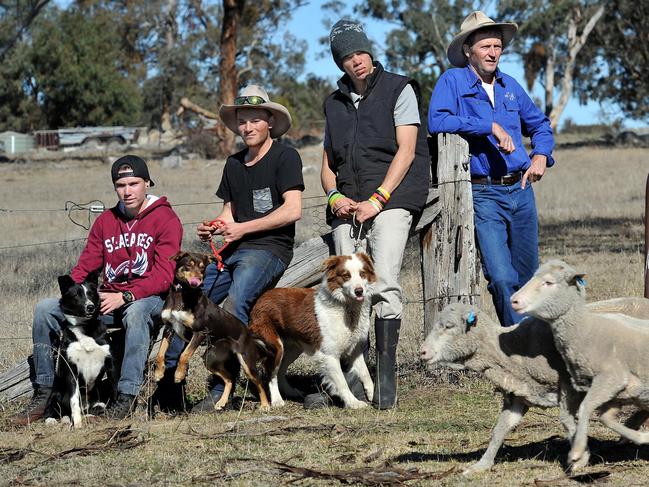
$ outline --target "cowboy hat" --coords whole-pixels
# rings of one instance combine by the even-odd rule
[[[474,11],[465,18],[461,25],[461,30],[454,38],[449,45],[447,51],[447,56],[452,65],[459,67],[465,67],[468,63],[468,58],[463,52],[461,48],[471,34],[480,29],[487,28],[499,29],[502,33],[503,50],[512,39],[518,28],[517,24],[513,23],[498,23],[493,20],[480,11]]]
[[[274,120],[270,132],[271,137],[275,138],[279,137],[287,132],[291,126],[291,117],[289,111],[283,106],[277,103],[271,102],[265,89],[257,85],[248,85],[242,89],[232,105],[223,105],[220,107],[219,114],[223,122],[230,130],[239,136],[239,131],[236,111],[240,109],[251,108],[265,109],[273,115]]]

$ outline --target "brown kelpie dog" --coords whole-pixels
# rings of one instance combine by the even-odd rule
[[[241,321],[212,302],[202,291],[205,268],[215,259],[208,255],[181,251],[170,258],[176,261],[174,281],[165,302],[162,312],[162,319],[165,324],[163,339],[157,356],[154,377],[157,383],[163,378],[165,370],[164,358],[174,331],[189,344],[180,356],[174,376],[175,383],[181,382],[185,377],[189,361],[200,344],[206,339],[208,348],[204,355],[205,366],[213,374],[220,376],[226,384],[221,398],[215,405],[215,409],[221,409],[227,404],[233,385],[233,377],[224,364],[232,352],[236,355],[246,375],[254,384],[259,392],[261,410],[268,410],[270,406],[256,363],[271,353],[260,339],[253,335]]]

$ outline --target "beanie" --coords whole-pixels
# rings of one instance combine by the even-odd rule
[[[338,21],[332,28],[330,34],[330,45],[333,58],[338,67],[343,71],[343,59],[347,56],[356,52],[366,52],[373,58],[371,44],[364,31],[363,27],[360,23],[350,20],[343,20]]]

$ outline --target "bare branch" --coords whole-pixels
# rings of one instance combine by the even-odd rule
[[[583,47],[596,24],[603,15],[605,8],[604,2],[599,6],[585,25],[581,35],[577,34],[577,25],[578,21],[581,17],[581,11],[577,7],[572,9],[568,24],[568,55],[565,64],[564,71],[559,98],[557,104],[553,106],[549,116],[553,127],[557,126],[561,115],[567,104],[572,93],[574,80],[574,71],[578,54]],[[546,98],[547,96],[547,86],[546,88]]]
[[[26,31],[34,20],[39,14],[44,7],[48,4],[50,0],[40,0],[30,5],[31,6],[27,14],[23,19],[19,20],[19,28],[4,44],[0,50],[0,59],[3,59],[7,53],[18,41]]]

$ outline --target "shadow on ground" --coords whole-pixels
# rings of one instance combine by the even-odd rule
[[[564,439],[556,434],[545,439],[516,446],[503,445],[496,458],[496,463],[513,462],[523,460],[540,460],[551,463],[558,462],[565,466],[565,462],[569,449],[569,443]],[[590,438],[589,443],[591,454],[589,465],[593,465],[638,460],[649,460],[649,448],[628,444],[622,444],[617,440],[601,440]],[[437,462],[446,462],[451,461],[471,463],[478,462],[486,449],[481,449],[469,452],[457,453],[413,452],[397,456],[391,460],[397,463],[424,462],[432,461]]]

